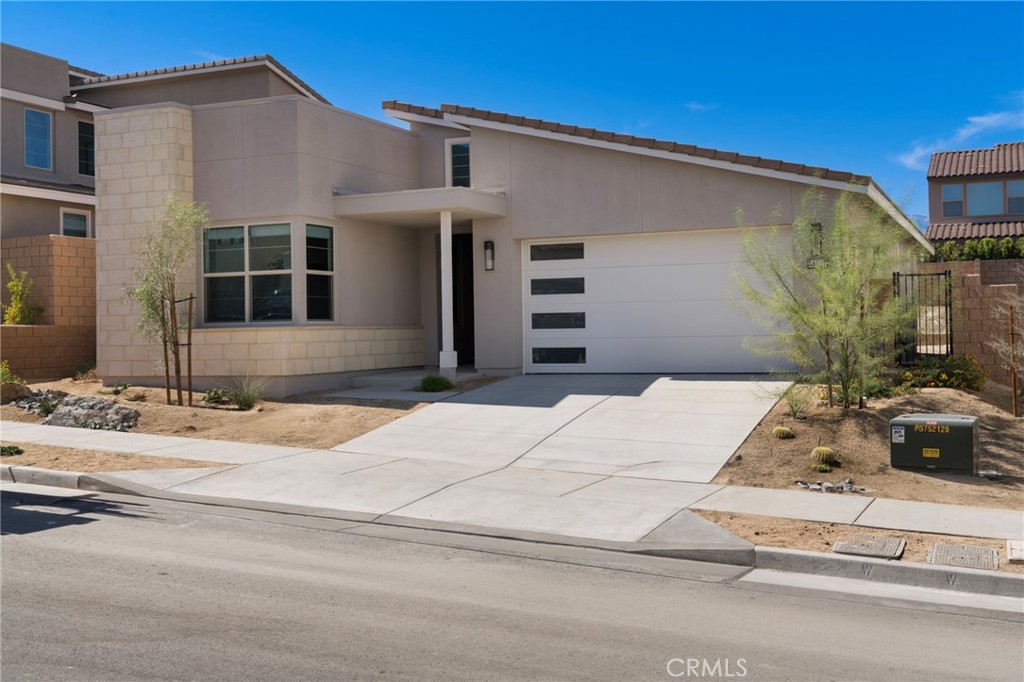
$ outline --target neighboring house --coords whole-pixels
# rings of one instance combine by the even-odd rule
[[[1024,237],[1024,142],[996,144],[992,149],[963,150],[936,153],[932,155],[928,173],[929,197],[929,225],[926,236],[934,243],[991,237],[996,239]]]
[[[163,379],[150,345],[133,333],[137,313],[122,298],[145,227],[168,192],[209,205],[211,226],[202,236],[194,274],[198,301],[192,352],[198,388],[251,372],[272,378],[274,395],[342,385],[353,372],[428,365],[450,375],[460,363],[486,373],[553,372],[761,372],[767,365],[743,350],[743,338],[766,333],[737,308],[733,271],[742,259],[735,210],[742,205],[748,224],[792,223],[806,189],[818,186],[831,198],[846,190],[881,208],[905,230],[908,261],[932,247],[910,221],[867,176],[449,105],[436,109],[389,101],[383,109],[407,128],[389,125],[335,107],[270,57],[253,57],[113,76],[90,76],[71,86],[73,96],[109,108],[95,113],[97,278],[99,371],[109,382],[157,383]]]

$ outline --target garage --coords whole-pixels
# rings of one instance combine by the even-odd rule
[[[640,372],[671,373],[745,373],[766,371],[768,361],[743,349],[744,338],[764,334],[764,330],[739,309],[733,272],[741,260],[741,232],[737,228],[683,232],[526,241],[523,245],[524,368],[527,373],[597,372],[616,373]]]

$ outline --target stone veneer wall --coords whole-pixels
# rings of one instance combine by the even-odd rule
[[[927,273],[949,270],[952,276],[953,310],[953,353],[958,354],[967,354],[976,358],[989,373],[990,380],[1002,384],[1008,384],[1010,380],[1008,371],[1001,367],[997,355],[987,346],[991,340],[1008,337],[1007,321],[997,316],[1000,304],[1008,295],[1013,295],[1024,288],[1024,260],[996,260],[988,261],[966,261],[919,264],[918,272]]]
[[[185,201],[193,201],[192,119],[190,110],[177,104],[96,113],[98,308],[98,370],[107,383],[163,384],[163,372],[158,361],[160,348],[134,333],[138,315],[134,304],[123,302],[123,284],[131,281],[137,251],[145,232],[147,222],[159,216],[160,208],[168,193],[175,192]],[[195,390],[205,390],[224,383],[231,378],[253,373],[271,379],[268,394],[273,397],[345,385],[344,373],[424,365],[423,327],[274,326],[200,328],[193,331],[193,374]]]
[[[92,239],[54,235],[2,239],[2,268],[3,302],[10,303],[6,288],[9,278],[6,265],[9,261],[17,272],[26,271],[33,281],[29,304],[42,306],[44,310],[36,325],[4,325],[0,331],[0,350],[14,372],[26,380],[35,381],[73,376],[81,366],[95,364],[96,348],[95,244]]]

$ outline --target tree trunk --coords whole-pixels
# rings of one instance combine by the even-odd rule
[[[183,406],[183,400],[181,378],[180,355],[180,341],[178,331],[176,306],[173,287],[170,292],[170,298],[169,302],[170,308],[169,330],[171,338],[171,348],[174,361],[175,379],[177,399],[177,405]]]

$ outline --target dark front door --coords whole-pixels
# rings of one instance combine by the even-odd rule
[[[452,241],[453,298],[454,349],[458,355],[459,365],[471,365],[475,362],[474,339],[473,253],[473,245],[472,234],[453,234]],[[438,249],[437,270],[440,274],[440,238],[437,239]],[[440,309],[438,319],[438,338],[441,338]],[[438,299],[440,306],[440,293]]]

